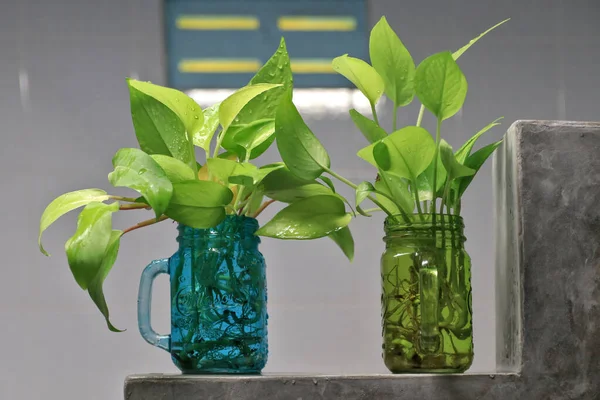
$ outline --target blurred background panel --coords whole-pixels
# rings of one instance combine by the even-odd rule
[[[159,0],[24,0],[0,2],[0,89],[2,216],[0,248],[3,264],[0,280],[0,338],[5,345],[0,362],[0,399],[22,399],[101,400],[121,398],[123,377],[134,372],[176,372],[167,353],[152,348],[141,339],[136,329],[136,298],[140,271],[151,260],[170,256],[176,248],[174,226],[156,225],[125,239],[117,262],[105,286],[113,322],[126,333],[110,333],[91,301],[73,282],[62,247],[75,228],[75,215],[66,216],[47,232],[44,243],[53,257],[45,258],[37,251],[36,240],[39,216],[48,202],[64,192],[87,187],[109,188],[106,176],[111,170],[111,159],[118,147],[136,147],[130,116],[125,76],[186,88],[222,88],[226,84],[210,85],[215,75],[203,84],[187,84],[168,74],[179,61],[168,61],[170,4]],[[292,57],[321,59],[345,53],[366,57],[366,32],[384,14],[418,62],[434,52],[457,49],[488,27],[510,16],[512,20],[471,48],[459,61],[470,83],[466,104],[461,113],[444,124],[443,136],[455,147],[495,118],[505,116],[504,125],[487,136],[483,145],[498,139],[515,119],[599,120],[600,8],[596,0],[475,0],[365,1],[367,12],[354,14],[360,1],[239,0],[234,15],[259,18],[265,40],[244,42],[247,32],[213,32],[207,43],[177,43],[199,51],[184,57],[205,58],[241,57],[262,59],[276,48],[280,35],[286,36]],[[265,372],[342,373],[386,373],[380,357],[379,256],[383,250],[381,216],[356,221],[351,225],[359,247],[352,265],[330,241],[279,242],[265,238],[261,247],[268,264],[270,359]],[[493,198],[489,162],[476,178],[464,200],[467,248],[473,259],[475,360],[471,372],[493,372],[495,367],[495,333],[493,253]],[[341,86],[338,106],[318,115],[304,113],[308,124],[330,152],[333,168],[356,182],[372,178],[372,170],[351,154],[366,144],[345,112],[352,94],[343,78],[326,72],[320,87]],[[281,14],[317,16],[328,3],[335,3],[337,15],[355,15],[359,44],[340,39],[335,53],[311,53],[321,47],[318,38],[304,43],[302,32],[278,32],[276,8],[295,7]],[[165,278],[159,282],[154,299],[154,320],[158,332],[169,329],[168,285]],[[415,102],[399,112],[399,125],[414,124],[419,109]],[[124,228],[144,217],[128,214],[119,217],[117,224]],[[188,1],[184,4],[203,4],[207,9],[230,1]],[[390,121],[392,109],[383,104],[380,119]],[[248,72],[234,86],[242,86],[253,73]],[[321,107],[318,95],[304,101]],[[433,120],[426,115],[425,128],[434,128]],[[265,155],[265,164],[277,156],[272,152]],[[269,13],[268,29],[264,18]]]

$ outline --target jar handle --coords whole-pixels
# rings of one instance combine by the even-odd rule
[[[161,335],[155,332],[151,326],[151,311],[152,287],[154,279],[161,273],[169,274],[169,259],[160,259],[152,262],[145,268],[141,276],[138,297],[138,325],[141,336],[150,344],[170,352],[170,335]]]
[[[419,271],[420,301],[421,320],[420,339],[420,345],[422,353],[431,354],[438,351],[441,343],[440,338],[438,318],[439,296],[438,270],[436,264],[433,260],[423,259],[420,266]]]

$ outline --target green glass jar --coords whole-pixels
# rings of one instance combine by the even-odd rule
[[[473,359],[472,315],[470,273],[471,259],[464,249],[465,240],[463,219],[459,216],[447,215],[415,215],[404,218],[400,216],[387,218],[384,225],[386,249],[381,260],[382,298],[383,358],[386,366],[392,373],[452,373],[463,372],[469,368]]]

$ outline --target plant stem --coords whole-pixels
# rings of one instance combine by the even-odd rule
[[[425,109],[424,105],[421,105],[419,112],[418,117],[416,124],[417,127],[420,127],[421,125],[421,124]]]
[[[440,132],[441,128],[442,121],[438,118],[436,128],[436,147],[434,155],[434,161],[433,176],[432,183],[433,181],[432,190],[432,203],[431,210],[434,215],[435,213],[435,209],[437,194],[437,175],[438,159],[441,136]]]
[[[397,129],[397,113],[398,109],[396,105],[397,104],[394,104],[393,115],[393,122],[392,127],[393,125],[393,131],[396,131]]]
[[[224,137],[225,131],[223,130],[218,134],[216,142],[216,146],[213,153],[213,158],[215,158],[218,156],[222,141]]]
[[[447,179],[444,190],[443,195],[441,200],[440,209],[440,214],[443,214],[443,210],[444,204],[447,204],[447,200],[446,202],[448,196],[450,185],[450,181],[451,180]],[[448,215],[449,213],[449,207],[447,207],[448,211]]]
[[[151,208],[148,204],[142,203],[138,203],[140,204],[124,204],[120,205],[119,210],[126,210],[145,209],[149,209]]]
[[[373,117],[374,121],[379,125],[379,123],[376,111],[375,105],[374,103],[370,103]]]
[[[256,212],[253,217],[253,218],[257,218],[269,205],[275,202],[274,198],[263,203],[260,207]]]
[[[244,190],[245,186],[243,185],[239,185],[238,187],[238,191],[236,199],[234,205],[234,210],[237,210],[241,199],[241,195]],[[248,151],[246,151],[244,162],[247,163],[249,160],[251,153]]]
[[[371,208],[369,209],[362,210],[366,213],[375,212],[383,211],[382,209],[378,208]]]
[[[124,230],[123,231],[123,235],[134,230],[147,226],[152,225],[170,218],[165,215],[163,215],[157,219],[153,218],[140,222],[137,224]]]
[[[336,173],[330,169],[328,168],[324,168],[325,171],[337,179],[356,190],[358,186],[353,183],[347,179]],[[375,198],[372,196],[370,194],[367,198],[380,208],[387,214],[390,216],[394,215],[386,208]],[[400,210],[405,218],[406,220],[407,218],[402,210]]]
[[[422,215],[423,213],[419,199],[418,192],[415,187],[414,194],[415,200],[418,212],[422,219]]]
[[[110,195],[109,198],[115,200],[129,202],[133,203],[137,203],[136,199],[127,197],[117,196]]]

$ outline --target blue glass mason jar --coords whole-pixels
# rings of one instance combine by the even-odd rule
[[[209,229],[195,229],[179,224],[178,251],[168,259],[156,260],[147,266],[141,277],[138,301],[138,322],[141,335],[149,343],[170,352],[174,363],[183,373],[208,374],[243,374],[260,373],[266,363],[268,351],[267,332],[267,320],[266,267],[263,256],[258,249],[260,238],[254,234],[259,227],[256,219],[242,216],[230,215],[217,226]],[[159,335],[152,328],[150,322],[150,309],[153,279],[160,273],[170,274],[171,312],[171,335]]]

